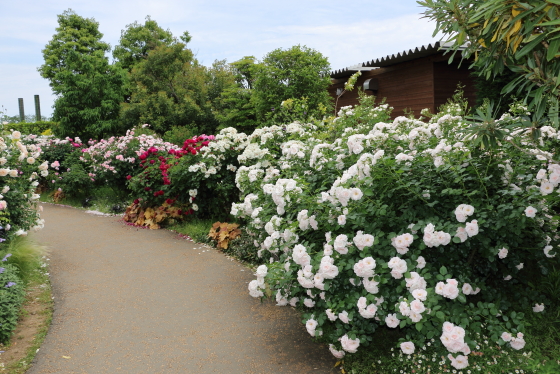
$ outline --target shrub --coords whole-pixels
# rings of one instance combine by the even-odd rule
[[[236,182],[244,197],[243,203],[232,205],[232,214],[249,220],[249,230],[258,234],[254,244],[260,256],[271,264],[258,267],[257,278],[248,287],[254,297],[274,295],[279,305],[292,305],[301,309],[309,334],[329,343],[332,354],[341,357],[371,343],[377,327],[399,328],[403,331],[399,346],[406,355],[433,339],[452,354],[451,365],[457,368],[468,363],[467,355],[476,347],[476,335],[483,333],[499,344],[520,350],[524,345],[524,313],[532,309],[537,313],[551,301],[528,285],[547,277],[548,272],[558,261],[554,256],[560,237],[557,233],[558,220],[554,211],[559,199],[555,189],[560,182],[560,168],[551,153],[558,146],[558,133],[550,127],[541,129],[545,135],[539,148],[533,144],[530,131],[510,129],[521,120],[511,115],[503,117],[495,126],[508,129],[497,150],[475,147],[480,139],[470,134],[486,128],[469,125],[462,116],[461,105],[451,104],[428,122],[400,117],[391,122],[382,122],[389,115],[370,116],[380,109],[370,107],[343,110],[336,122],[343,131],[325,138],[323,124],[294,124],[259,129],[248,138],[250,142],[239,159],[242,164],[236,175]]]
[[[38,121],[36,122],[27,122],[11,123],[3,126],[4,130],[9,129],[12,131],[18,131],[24,134],[42,134],[47,131],[54,128],[58,125],[56,122],[50,121]]]

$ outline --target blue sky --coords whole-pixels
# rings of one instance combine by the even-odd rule
[[[82,17],[93,18],[97,21],[104,40],[113,46],[117,44],[122,30],[135,21],[142,23],[147,15],[177,36],[188,30],[193,38],[189,46],[203,64],[209,66],[217,58],[232,62],[251,54],[258,59],[276,48],[286,48],[300,44],[316,49],[329,58],[332,69],[338,69],[437,41],[432,35],[435,25],[421,18],[422,9],[412,0],[357,0],[349,1],[317,0],[288,0],[280,1],[258,0],[160,0],[156,1],[144,0],[21,0],[17,1],[2,0],[0,6],[0,103],[9,115],[18,115],[17,98],[24,98],[26,114],[34,114],[33,95],[40,94],[42,115],[51,116],[54,99],[46,80],[40,77],[37,68],[43,63],[42,50],[52,37],[57,26],[57,15],[70,8]]]

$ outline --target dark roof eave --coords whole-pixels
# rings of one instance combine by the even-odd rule
[[[394,65],[399,63],[416,59],[432,55],[442,51],[450,51],[452,44],[436,42],[435,43],[404,51],[395,55],[390,55],[380,58],[349,67],[337,70],[333,70],[330,74],[330,77],[334,79],[348,77],[357,72],[358,71],[367,71],[372,69]],[[466,46],[462,46],[457,49],[460,50],[464,50]]]
[[[410,50],[401,52],[396,55],[389,55],[385,57],[367,62],[363,63],[362,66],[367,67],[384,67],[432,55],[442,51],[446,52],[451,50],[451,44],[436,42],[436,43],[425,46],[418,47]],[[458,50],[462,50],[466,48],[461,46]]]

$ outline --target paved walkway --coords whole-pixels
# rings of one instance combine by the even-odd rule
[[[69,374],[76,373],[114,374],[161,373],[334,373],[334,359],[326,347],[312,342],[297,314],[290,307],[277,307],[269,303],[262,304],[248,295],[247,285],[254,277],[250,271],[216,251],[179,238],[173,233],[162,230],[144,230],[122,224],[114,217],[95,216],[76,209],[44,204],[45,229],[34,235],[38,240],[50,248],[50,271],[55,301],[54,317],[50,330],[28,374],[51,373]]]

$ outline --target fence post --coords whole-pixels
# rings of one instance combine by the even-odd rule
[[[19,110],[20,120],[21,122],[25,122],[25,118],[24,107],[23,98],[18,98]]]
[[[41,121],[40,101],[39,95],[34,95],[35,105],[36,120],[37,122]]]

